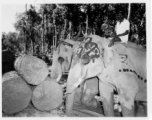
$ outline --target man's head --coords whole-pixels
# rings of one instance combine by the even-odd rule
[[[116,16],[117,21],[118,21],[122,22],[124,19],[124,15],[123,17],[122,11],[119,11],[117,15]]]

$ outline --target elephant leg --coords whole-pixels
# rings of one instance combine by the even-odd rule
[[[144,108],[145,116],[147,116],[147,103],[143,103]]]
[[[90,107],[97,108],[98,106],[97,100],[94,98],[97,93],[99,93],[98,86],[98,79],[96,78],[91,78],[93,79],[86,80],[85,85],[84,83],[83,93],[81,98],[81,102],[86,106]]]
[[[135,102],[135,97],[138,91],[138,85],[136,81],[136,77],[133,76],[135,75],[126,74],[122,74],[117,78],[116,79],[117,83],[118,93],[119,96],[122,109],[122,113],[125,118],[125,116],[130,117],[135,116],[135,107],[134,100]]]
[[[86,90],[84,94],[83,92],[83,96],[81,98],[82,105],[83,104],[86,106],[96,108],[98,107],[97,100],[94,98],[96,94],[92,93],[88,90]]]
[[[140,110],[140,113],[142,109],[142,113],[144,109],[144,113],[146,117],[147,115],[147,102],[143,101],[135,101],[135,108],[136,116],[138,116]]]
[[[75,94],[75,90],[71,93],[67,94],[66,99],[66,115],[69,116],[73,116],[72,107],[73,109],[74,98]]]
[[[113,87],[110,86],[100,81],[99,82],[99,87],[100,95],[103,99],[102,102],[105,116],[114,116],[114,100]]]
[[[134,117],[135,115],[135,111],[134,113],[135,109],[134,111],[134,106],[130,109],[129,110],[126,106],[122,105],[121,104],[123,117]]]
[[[130,96],[126,94],[127,95],[121,94],[120,95],[120,102],[121,104],[123,117],[130,117],[135,116],[135,111],[134,102],[134,98],[130,98],[133,96]]]
[[[145,116],[147,116],[147,103],[143,103],[144,108]]]

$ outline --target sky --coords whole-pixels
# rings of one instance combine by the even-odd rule
[[[25,12],[25,4],[3,4],[2,7],[2,12],[1,10],[2,14],[1,13],[2,17],[2,32],[6,32],[7,33],[11,31],[12,32],[14,32],[15,31],[14,24],[16,20],[16,15],[17,13],[21,13]]]
[[[1,10],[2,14],[1,13],[2,17],[2,32],[6,32],[7,33],[11,31],[11,32],[15,32],[15,30],[14,23],[15,23],[17,19],[16,20],[16,15],[17,13],[21,13],[25,12],[25,5],[27,4],[2,4],[2,10],[1,8],[2,12]],[[28,9],[29,7],[29,3],[27,8]],[[39,6],[35,5],[33,5],[37,7]]]

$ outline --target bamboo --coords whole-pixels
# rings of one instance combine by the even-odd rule
[[[24,30],[25,38],[25,45],[24,54],[26,52],[27,48],[26,47],[27,41],[27,37],[26,32],[27,28],[25,24],[25,32]],[[26,16],[27,18],[27,3],[25,6]]]
[[[34,47],[34,44],[32,38],[30,37],[31,41],[31,47],[30,54],[34,55],[33,54],[34,50],[33,51]],[[32,32],[34,28],[33,29],[33,24],[29,25],[31,26],[30,29],[30,36],[32,35]],[[30,20],[30,15],[29,18]]]
[[[34,50],[33,52],[34,47],[34,43],[33,42],[31,38],[31,50],[32,48],[31,52],[32,56],[33,54]]]
[[[145,15],[145,12],[141,21],[140,26],[141,27],[143,23]]]
[[[47,15],[45,13],[44,20],[44,51],[46,55],[46,47],[47,49],[46,41],[46,37],[45,36],[47,32]]]
[[[42,51],[43,53],[44,45],[44,12],[43,10],[42,17]]]
[[[71,22],[69,22],[69,30],[68,37],[66,38],[70,39],[71,37]]]
[[[129,3],[128,10],[128,15],[127,19],[129,20],[130,16],[131,7],[131,3]]]
[[[53,50],[54,48],[54,35],[53,37]]]
[[[87,14],[86,21],[86,28],[85,35],[87,35],[88,25],[88,16]]]
[[[64,19],[65,24],[64,24],[63,37],[64,39],[65,37],[65,33],[67,24],[67,20],[65,19]]]
[[[57,36],[56,31],[56,24],[55,27],[55,40],[54,38],[55,42],[54,40],[55,46],[54,48],[56,48],[56,44],[57,38],[56,34]]]

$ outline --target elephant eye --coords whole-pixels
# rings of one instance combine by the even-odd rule
[[[102,51],[101,54],[104,59],[104,51],[105,53],[104,49],[100,50]]]
[[[59,57],[58,60],[58,61],[61,65],[64,61],[64,58],[63,57]]]
[[[65,52],[69,51],[67,50],[69,49],[65,48]]]

